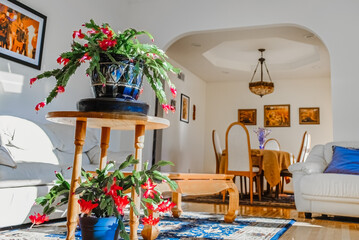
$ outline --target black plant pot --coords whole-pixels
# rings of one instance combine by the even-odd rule
[[[136,62],[130,62],[127,58],[122,55],[113,55],[118,64],[113,63],[106,54],[100,54],[100,71],[106,79],[105,85],[101,82],[98,71],[94,71],[91,77],[91,83],[95,98],[91,99],[82,99],[77,104],[78,111],[112,112],[118,112],[128,114],[147,115],[149,109],[149,105],[137,100],[141,92],[143,76],[142,71],[141,64],[136,65]]]
[[[94,94],[96,98],[118,98],[126,100],[137,100],[141,92],[143,76],[142,71],[142,67],[139,63],[136,68],[136,62],[130,62],[128,59],[121,55],[115,55],[113,56],[117,63],[118,64],[113,63],[108,57],[107,55],[101,54],[100,57],[100,71],[107,81],[104,85],[100,78],[99,74],[95,69],[91,77],[91,81]]]

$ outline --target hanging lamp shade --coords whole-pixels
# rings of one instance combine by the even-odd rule
[[[261,97],[268,94],[272,93],[274,90],[274,84],[271,79],[267,66],[265,62],[265,58],[263,58],[263,53],[266,49],[259,49],[257,50],[261,52],[261,56],[258,60],[257,66],[256,67],[252,76],[252,78],[249,84],[249,88],[251,92]],[[260,65],[260,81],[253,81],[253,80],[255,76],[259,65]],[[268,75],[270,81],[264,81],[263,78],[263,66],[265,67],[267,75]]]

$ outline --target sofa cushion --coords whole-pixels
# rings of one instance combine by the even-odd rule
[[[333,155],[332,160],[328,166],[324,173],[335,173],[350,174],[359,175],[359,151],[358,149],[354,149],[346,148],[338,146],[333,146]]]
[[[9,151],[4,146],[0,146],[0,165],[2,165],[14,168],[16,167],[16,163],[13,159]]]
[[[333,146],[339,146],[349,148],[359,148],[359,141],[343,141],[339,142],[330,142],[326,144],[325,143],[324,150],[324,159],[325,159],[327,163],[330,163],[332,161],[333,151]]]
[[[49,132],[49,135],[54,136],[51,139],[55,148],[63,152],[71,153],[75,153],[74,137],[75,135],[75,128],[76,127],[67,125],[51,123],[49,123],[44,125],[47,129],[51,131],[51,135]],[[97,135],[98,135],[96,129],[93,129],[87,128],[85,142],[83,148],[83,152],[87,152],[88,151],[96,145],[99,145],[99,141]]]
[[[11,157],[13,161],[18,163],[25,162],[37,162],[53,164],[58,164],[57,156],[52,152],[53,146],[51,141],[44,130],[37,124],[25,119],[12,116],[0,116],[0,133],[1,145],[9,152]]]
[[[354,175],[342,174],[323,173],[319,174],[304,175],[301,179],[300,186],[301,192],[305,195],[318,196],[322,197],[355,198],[359,198],[359,185],[358,176]]]
[[[117,152],[108,151],[107,154],[107,161],[111,161],[115,162],[115,165],[119,165],[124,161],[127,159],[125,158],[133,152],[129,151],[125,151]],[[98,145],[86,152],[89,158],[91,164],[93,164],[99,166],[100,160],[100,156],[101,150],[99,146]]]
[[[54,151],[58,157],[59,163],[62,167],[62,168],[66,168],[72,166],[73,166],[74,157],[74,153],[63,152],[57,149],[54,150]],[[88,158],[87,154],[83,153],[82,156],[82,165],[86,165],[90,164],[89,158]]]
[[[18,163],[16,168],[12,168],[4,166],[0,166],[0,187],[17,187],[21,182],[21,186],[41,185],[52,183],[56,178],[54,171],[60,172],[61,170],[60,166],[52,164],[46,163]]]

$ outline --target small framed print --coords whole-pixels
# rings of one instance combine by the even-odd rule
[[[42,55],[46,24],[46,16],[15,0],[0,0],[0,57],[2,57],[22,64],[40,70],[41,66]]]
[[[190,98],[187,96],[183,94],[181,94],[181,100],[180,117],[180,121],[187,122],[185,123],[189,123],[189,112],[190,102]]]
[[[238,109],[238,121],[243,124],[246,125],[256,125],[257,123],[257,110],[255,109]]]
[[[291,105],[288,104],[284,105],[265,105],[264,108],[264,127],[290,127],[290,106]]]
[[[313,107],[309,108],[299,108],[299,124],[320,124],[320,112],[319,107]]]

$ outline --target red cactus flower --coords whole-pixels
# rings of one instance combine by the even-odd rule
[[[58,86],[57,90],[56,91],[56,92],[61,93],[65,92],[65,88],[62,86]]]
[[[83,45],[85,46],[83,47],[86,47],[87,49],[88,45],[87,43]]]
[[[168,112],[171,108],[171,106],[167,104],[162,104],[162,107],[167,115]]]
[[[83,199],[79,199],[78,202],[80,206],[82,214],[83,213],[89,215],[93,209],[97,207],[98,205],[98,203],[94,203],[94,205],[91,200],[87,201]]]
[[[35,110],[38,111],[46,105],[46,103],[45,102],[41,102],[39,103],[35,106]]]
[[[113,197],[116,207],[117,205],[117,209],[119,213],[119,214],[124,215],[124,210],[129,202],[127,195],[123,196],[125,197],[117,196],[114,198]]]
[[[109,48],[115,46],[117,44],[117,40],[116,39],[112,40],[108,39],[104,39],[101,41],[99,41],[99,45],[101,49],[105,51]]]
[[[95,34],[99,32],[93,29],[90,30],[86,33],[91,34]]]
[[[146,190],[143,196],[145,197],[143,198],[153,198],[154,196],[157,192],[155,189],[155,188],[157,185],[152,183],[151,179],[148,179],[147,182],[140,186],[142,187],[142,188]]]
[[[145,224],[154,226],[158,224],[159,222],[159,218],[153,218],[153,215],[152,214],[147,217],[143,217],[142,220],[143,224],[145,225]]]
[[[177,93],[176,89],[173,87],[170,88],[173,98],[175,98],[176,97]]]
[[[164,201],[157,206],[157,211],[162,212],[162,213],[170,211],[176,204],[167,200],[168,201]]]
[[[67,65],[70,60],[71,59],[65,58],[63,60],[63,64],[66,65]]]
[[[62,58],[61,55],[58,59],[57,57],[57,63],[60,64],[64,63],[65,66],[70,60],[71,59],[66,58]]]
[[[44,223],[45,221],[49,221],[49,217],[45,214],[41,215],[40,213],[35,214],[37,213],[35,211],[34,215],[30,215],[29,218],[32,223],[37,225]]]
[[[123,190],[123,188],[117,185],[116,182],[116,178],[114,178],[114,182],[111,186],[109,191],[106,186],[104,189],[103,189],[106,195],[111,196],[114,198],[118,196],[117,191],[119,191]]]
[[[113,36],[113,32],[109,29],[108,28],[108,27],[104,28],[101,28],[101,31],[105,34],[106,34],[108,38],[112,38]]]
[[[35,81],[39,80],[36,78],[31,78],[30,80],[30,84],[31,86],[34,82],[35,84]]]
[[[81,28],[79,31],[74,31],[73,34],[73,40],[76,36],[80,39],[83,39],[85,36],[82,32]]]
[[[63,63],[61,62],[63,61],[61,56],[57,58],[57,63],[59,64]]]
[[[91,60],[92,57],[87,54],[89,53],[85,53],[81,59],[79,60],[81,63],[85,63],[85,60]]]

